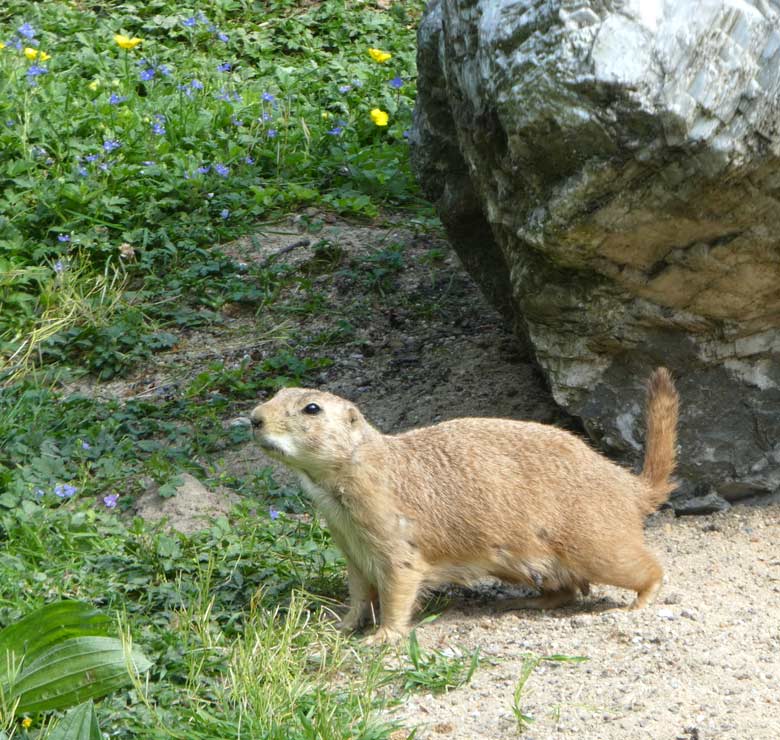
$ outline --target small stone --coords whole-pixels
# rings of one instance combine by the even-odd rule
[[[706,495],[693,498],[683,501],[678,501],[674,503],[674,511],[677,516],[708,514],[724,511],[731,507],[730,503],[715,492],[716,491],[712,491]]]
[[[663,619],[672,620],[676,619],[676,616],[672,610],[662,608],[657,611],[657,616]]]

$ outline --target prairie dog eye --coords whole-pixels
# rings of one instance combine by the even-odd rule
[[[304,407],[303,412],[307,414],[315,415],[321,412],[321,407],[315,403],[311,403]]]

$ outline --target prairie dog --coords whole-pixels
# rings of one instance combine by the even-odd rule
[[[643,470],[638,476],[606,459],[573,434],[549,425],[495,418],[461,418],[395,435],[385,435],[369,424],[354,404],[330,393],[288,387],[250,413],[259,444],[268,454],[296,472],[306,493],[324,516],[335,541],[346,557],[351,604],[340,626],[353,630],[365,623],[378,599],[381,625],[369,642],[393,641],[407,632],[417,598],[422,589],[446,583],[467,584],[486,575],[538,589],[540,597],[511,600],[510,608],[551,608],[572,602],[593,583],[612,584],[638,593],[630,608],[642,608],[654,598],[662,582],[662,568],[644,543],[643,519],[666,501],[674,486],[669,479],[675,466],[678,396],[668,370],[660,367],[649,377],[647,395],[647,438]]]

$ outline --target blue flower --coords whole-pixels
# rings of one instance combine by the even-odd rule
[[[37,488],[33,490],[36,497],[40,498],[44,496],[44,492],[42,488]]]
[[[215,97],[220,100],[227,102],[231,102],[232,96],[230,92],[223,87],[220,92],[215,94]]]
[[[28,77],[33,78],[47,73],[48,71],[47,67],[36,64],[32,64],[28,69],[26,73]]]
[[[78,174],[82,177],[87,177],[88,173],[87,169],[83,167],[79,167],[77,170]]]
[[[232,68],[232,66],[230,63],[226,62],[219,65],[218,64],[217,70],[220,72],[230,72]]]
[[[117,140],[113,139],[108,139],[103,142],[103,148],[106,153],[112,152],[121,147],[121,143]]]
[[[69,484],[59,484],[55,486],[54,491],[55,495],[61,498],[69,498],[73,496],[78,490],[76,487]]]
[[[31,39],[35,37],[35,31],[29,23],[25,22],[17,31],[20,35],[26,38]]]
[[[87,450],[88,450],[92,447],[91,446],[88,442],[84,441],[82,441],[82,449]]]
[[[199,166],[196,170],[197,173],[202,174],[207,174],[210,170],[210,166],[206,165],[202,165],[204,166]]]
[[[61,233],[62,234],[58,234],[57,238],[59,242],[61,242],[66,243],[71,241],[71,237],[67,234]]]
[[[339,125],[338,125],[326,132],[330,135],[335,136],[339,136],[343,131],[343,127]]]
[[[276,99],[275,96],[268,92],[264,92],[261,97],[263,101],[270,103],[274,103]]]
[[[171,70],[167,65],[163,64],[158,67],[157,70],[160,74],[167,77],[171,75]]]
[[[217,174],[223,177],[227,177],[230,171],[228,166],[220,163],[214,164],[214,169]]]
[[[388,82],[390,86],[395,89],[399,89],[403,86],[404,82],[400,76],[397,76]]]
[[[193,79],[190,83],[191,87],[196,90],[202,90],[204,87],[203,83],[197,79]]]
[[[277,510],[272,506],[270,507],[269,508],[269,516],[271,520],[275,520],[279,518],[280,512]]]
[[[57,274],[61,273],[65,271],[66,267],[64,263],[60,260],[58,260],[54,265],[54,269]]]
[[[155,72],[154,68],[150,67],[149,68],[142,70],[139,76],[142,81],[148,81],[155,77]]]
[[[231,117],[231,122],[234,126],[239,127],[243,126],[243,121],[234,116]]]
[[[123,96],[112,93],[109,98],[109,104],[116,105],[126,101],[128,96]]]
[[[183,19],[182,24],[187,27],[194,27],[198,22],[196,18],[194,17],[190,17],[184,20]]]
[[[97,154],[90,154],[85,156],[85,160],[88,162],[92,162],[96,161],[99,157],[99,155]]]
[[[272,117],[270,113],[266,112],[263,112],[261,119],[257,119],[262,121],[265,122],[270,121]]]
[[[352,89],[351,85],[346,84],[338,87],[338,89],[339,93],[344,94],[348,93]]]
[[[247,165],[252,165],[256,162],[255,161],[251,156],[247,155],[244,160]]]
[[[152,130],[155,135],[162,136],[166,134],[166,130],[163,122],[157,121],[152,123]]]
[[[217,34],[218,39],[224,43],[227,43],[229,40],[229,36],[225,33],[220,31]]]
[[[220,217],[224,220],[225,220],[229,217],[230,213],[229,209],[225,208],[223,209],[222,209],[220,213]]]
[[[267,137],[270,138],[274,138],[278,135],[278,131],[275,129],[268,129],[267,133]]]
[[[103,501],[104,505],[108,508],[114,508],[117,504],[119,496],[118,494],[110,494],[103,497]]]

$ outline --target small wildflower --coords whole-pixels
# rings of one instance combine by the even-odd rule
[[[323,111],[321,114],[321,118],[324,120],[328,120],[332,118],[332,114],[331,113],[327,111]]]
[[[119,254],[122,259],[132,260],[135,256],[135,251],[132,245],[124,241],[119,247]]]
[[[328,134],[332,136],[340,136],[343,131],[343,127],[338,125],[327,131]]]
[[[217,37],[221,42],[226,43],[229,41],[229,35],[221,31],[217,33]]]
[[[61,242],[66,243],[71,241],[71,238],[69,234],[60,233],[57,237],[58,241]]]
[[[30,717],[26,717],[22,720],[21,724],[24,729],[28,729],[31,727],[32,723],[32,719]]]
[[[196,170],[197,173],[202,174],[207,174],[210,170],[210,166],[206,165],[202,165],[204,166],[199,166]]]
[[[121,144],[118,140],[112,139],[106,139],[103,143],[103,148],[106,153],[110,153],[114,151],[119,148],[120,148]]]
[[[198,22],[196,18],[194,17],[190,17],[183,20],[182,23],[185,27],[192,27],[196,26]]]
[[[234,116],[231,117],[231,122],[234,126],[239,127],[243,126],[243,121]]]
[[[271,103],[273,104],[276,100],[275,96],[272,94],[268,92],[264,92],[261,96],[262,100],[266,102]]]
[[[353,87],[358,88],[362,88],[363,86],[363,82],[359,79],[356,78],[352,80],[352,83]]]
[[[155,135],[162,136],[166,134],[165,123],[165,116],[161,114],[156,114],[154,117],[155,121],[152,124],[152,130]]]
[[[383,63],[389,60],[393,56],[389,53],[375,48],[369,48],[368,53],[373,60],[378,63]]]
[[[352,87],[351,85],[347,84],[338,87],[338,89],[339,93],[344,94],[345,94],[351,91]]]
[[[171,70],[167,65],[163,64],[157,68],[157,71],[163,76],[168,77],[172,74]]]
[[[270,138],[274,138],[278,135],[278,131],[275,129],[268,129],[267,133],[267,137]]]
[[[232,68],[232,66],[230,63],[226,62],[218,65],[217,70],[220,72],[230,72]]]
[[[96,91],[99,87],[101,82],[97,79],[96,79],[94,80],[88,84],[89,89],[93,90],[91,91]]]
[[[220,217],[224,220],[228,219],[230,213],[229,209],[225,208],[223,209],[222,209],[220,213]]]
[[[31,39],[35,37],[35,32],[33,28],[29,23],[25,22],[17,31],[20,35],[26,38]]]
[[[45,495],[43,490],[41,488],[38,488],[34,489],[34,495],[39,498],[41,498]]]
[[[76,172],[82,177],[87,177],[88,173],[87,169],[83,167],[79,167]]]
[[[113,105],[117,105],[122,103],[127,100],[127,96],[123,96],[112,93],[109,98],[109,104]]]
[[[140,72],[139,77],[142,81],[148,81],[155,77],[155,72],[154,68],[150,67],[145,69]]]
[[[228,166],[220,163],[214,164],[214,169],[217,174],[223,177],[227,177],[230,171]]]
[[[78,490],[76,487],[69,484],[59,484],[55,486],[54,491],[55,495],[61,498],[69,498],[73,496]]]
[[[385,127],[388,123],[389,117],[388,113],[378,108],[370,110],[370,116],[375,125],[381,127]]]
[[[264,111],[260,119],[257,120],[261,120],[264,122],[270,121],[272,117],[270,113]]]
[[[85,161],[90,162],[90,163],[95,161],[99,158],[99,154],[90,154],[85,156]]]
[[[38,60],[42,62],[48,61],[51,57],[50,55],[43,51],[35,49],[31,47],[25,47],[23,51],[24,55],[29,61],[33,61]]]
[[[116,507],[119,496],[118,494],[110,494],[103,497],[103,501],[104,505],[108,508],[112,508]]]
[[[269,516],[271,520],[275,520],[279,518],[280,512],[277,510],[272,506],[270,507],[269,508]]]
[[[397,76],[389,81],[389,86],[395,89],[399,89],[403,87],[404,81],[400,76]]]
[[[190,83],[191,87],[196,90],[203,90],[204,86],[202,82],[196,79],[193,79]]]
[[[244,159],[245,163],[248,165],[252,165],[256,162],[255,161],[251,156],[247,155]]]
[[[114,37],[115,42],[123,49],[127,50],[131,50],[135,48],[138,44],[142,43],[142,39],[135,37],[131,38],[125,35],[119,34],[115,34]]]
[[[82,441],[82,446],[81,444],[82,449],[87,450],[88,450],[92,447],[91,446],[87,441]]]
[[[48,71],[47,67],[41,66],[37,64],[32,64],[28,69],[26,74],[29,78],[33,78],[47,73]]]
[[[215,94],[215,97],[220,100],[227,102],[231,102],[232,98],[231,93],[223,87],[220,92]]]

